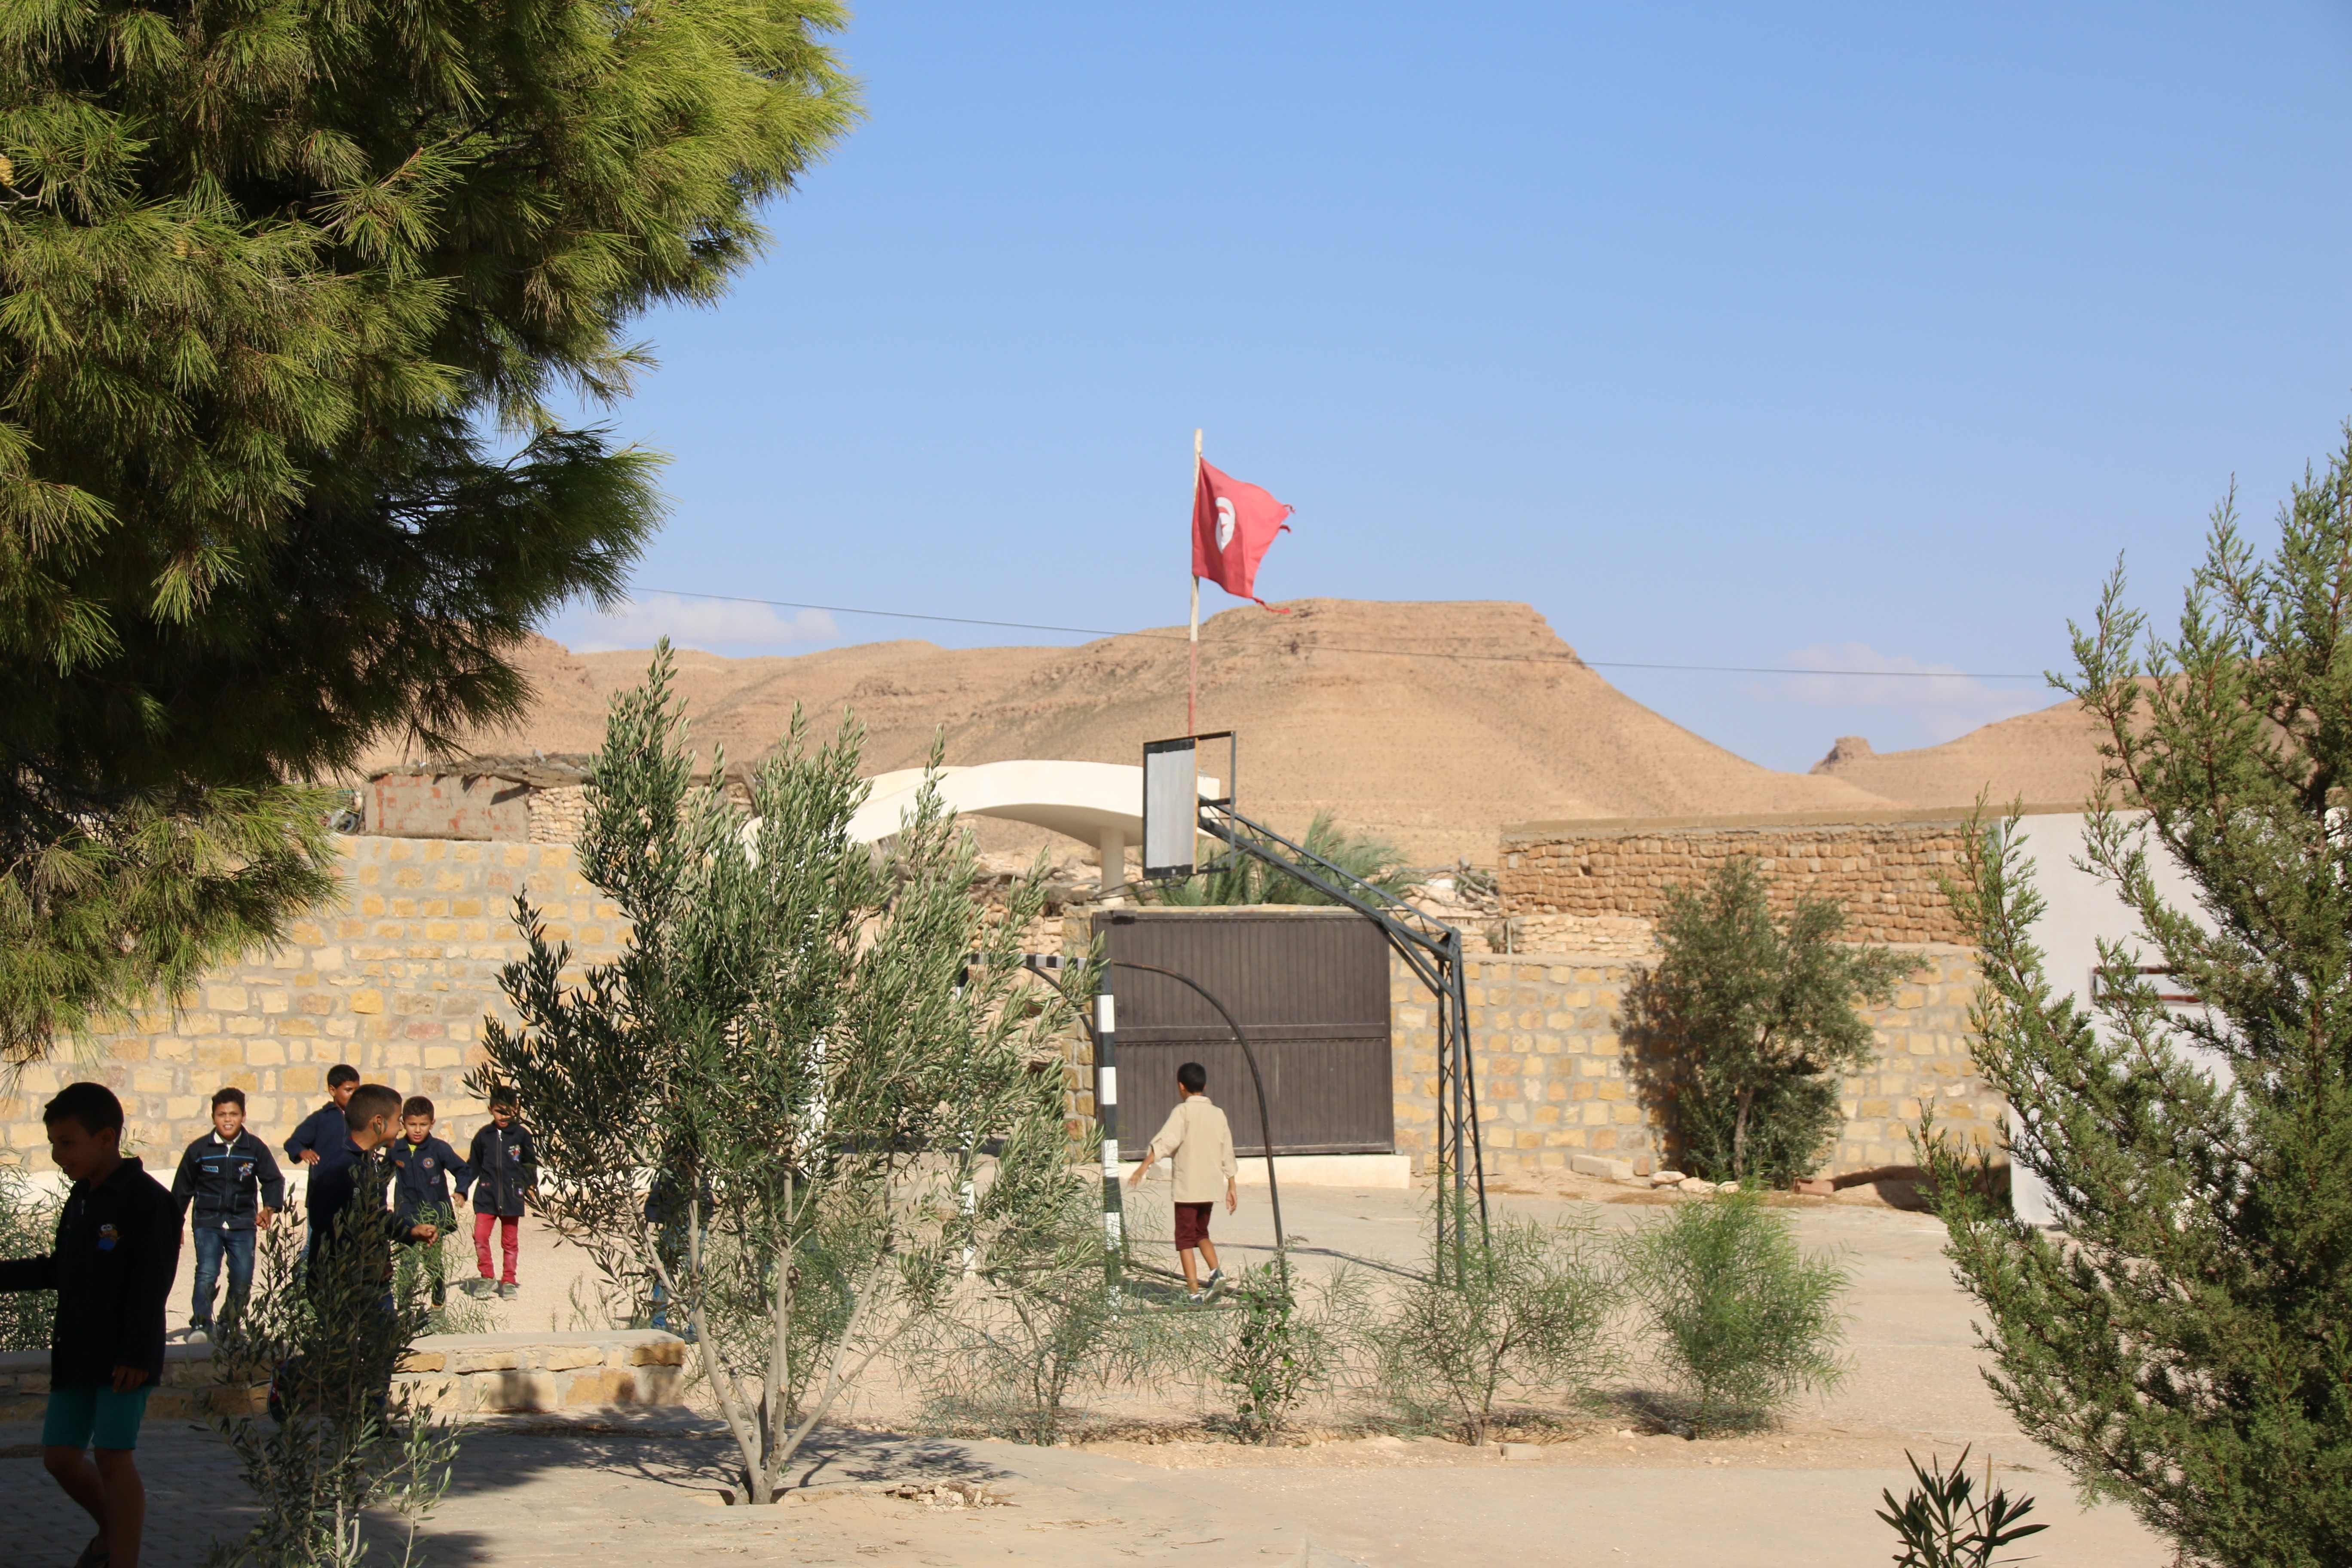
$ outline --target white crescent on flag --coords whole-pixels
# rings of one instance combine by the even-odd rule
[[[1217,521],[1215,530],[1216,549],[1223,552],[1231,542],[1235,531],[1234,506],[1229,498],[1219,496],[1216,500]]]

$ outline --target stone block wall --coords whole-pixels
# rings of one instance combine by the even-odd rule
[[[554,938],[571,942],[576,963],[604,962],[616,955],[626,930],[616,910],[579,876],[568,847],[386,837],[360,835],[338,838],[345,892],[341,905],[293,926],[289,943],[276,952],[254,952],[210,975],[174,1009],[152,1009],[116,1029],[85,1036],[0,1089],[0,1161],[49,1168],[38,1107],[62,1083],[85,1076],[106,1081],[124,1100],[131,1145],[165,1180],[182,1148],[209,1127],[209,1094],[225,1084],[246,1089],[249,1127],[275,1146],[322,1100],[328,1067],[348,1060],[368,1079],[433,1098],[443,1120],[436,1131],[462,1149],[486,1113],[462,1089],[463,1073],[477,1062],[484,1014],[512,1019],[498,984],[498,972],[524,948],[511,919],[514,894],[527,889]]]
[[[1521,955],[1465,958],[1465,987],[1484,1150],[1488,1173],[1568,1168],[1573,1156],[1588,1155],[1624,1161],[1644,1173],[1668,1156],[1663,1109],[1646,1102],[1619,1030],[1627,989],[1642,964],[1605,955]],[[1978,973],[1972,948],[1917,945],[1921,967],[1888,1006],[1866,1013],[1877,1034],[1880,1058],[1870,1068],[1843,1081],[1845,1125],[1822,1170],[1835,1176],[1915,1162],[1908,1138],[1926,1102],[1948,1131],[1986,1148],[1994,1145],[2005,1106],[1975,1075],[1966,1024]],[[1433,1156],[1439,1111],[1433,1001],[1411,972],[1391,962],[1397,1146],[1423,1164]]]
[[[1655,918],[1670,887],[1696,885],[1730,858],[1753,858],[1769,879],[1775,913],[1786,915],[1799,896],[1832,897],[1845,909],[1852,939],[1882,943],[1958,943],[1968,940],[1939,885],[1956,872],[1964,840],[1965,816],[1948,811],[1889,811],[1836,816],[1814,813],[1738,818],[1690,818],[1528,825],[1507,829],[1501,841],[1498,885],[1505,917]]]
[[[423,1336],[400,1368],[400,1381],[415,1387],[425,1407],[448,1415],[610,1410],[678,1404],[687,1348],[679,1338],[660,1331],[640,1330],[583,1333],[522,1333]],[[258,1412],[267,1392],[241,1381],[225,1384],[215,1372],[211,1344],[168,1344],[163,1375],[148,1405],[149,1418],[192,1419]],[[48,1352],[0,1352],[0,1421],[39,1420],[50,1388]]]

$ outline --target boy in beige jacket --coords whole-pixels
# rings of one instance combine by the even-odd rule
[[[1150,1145],[1129,1184],[1137,1184],[1158,1158],[1170,1159],[1173,1186],[1175,1243],[1192,1301],[1202,1301],[1219,1289],[1223,1280],[1216,1252],[1207,1231],[1221,1182],[1229,1214],[1237,1209],[1236,1162],[1227,1117],[1207,1099],[1205,1069],[1196,1062],[1186,1062],[1178,1068],[1179,1102]],[[1204,1287],[1197,1271],[1195,1249],[1204,1256],[1211,1270]]]

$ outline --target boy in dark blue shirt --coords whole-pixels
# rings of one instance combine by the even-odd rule
[[[54,1289],[58,1294],[51,1346],[50,1387],[42,1438],[44,1467],[99,1527],[79,1562],[136,1568],[143,1531],[145,1496],[132,1455],[148,1397],[163,1373],[165,1305],[177,1266],[181,1226],[170,1193],[145,1173],[141,1161],[119,1152],[124,1116],[118,1098],[101,1084],[69,1084],[45,1106],[43,1117],[54,1160],[74,1183],[58,1221],[53,1250],[48,1256],[0,1262],[0,1290]]]
[[[243,1090],[230,1086],[217,1090],[212,1099],[213,1131],[193,1142],[184,1152],[171,1190],[184,1223],[191,1224],[196,1258],[189,1328],[191,1336],[211,1334],[214,1290],[225,1260],[229,1277],[226,1315],[232,1319],[243,1310],[253,1276],[257,1231],[268,1228],[275,1213],[284,1208],[284,1180],[266,1143],[243,1127],[246,1104]]]
[[[393,1205],[395,1219],[412,1225],[421,1221],[436,1227],[436,1235],[454,1228],[456,1219],[451,1187],[453,1179],[460,1194],[471,1183],[471,1172],[449,1144],[431,1135],[436,1111],[431,1100],[414,1095],[402,1107],[404,1135],[390,1143],[388,1156],[394,1170]],[[409,1237],[406,1244],[425,1247],[418,1258],[428,1277],[432,1305],[444,1305],[446,1286],[438,1244],[419,1243]],[[464,1197],[457,1196],[454,1204],[463,1205]]]
[[[349,1100],[362,1080],[356,1068],[348,1064],[337,1064],[331,1068],[326,1078],[331,1100],[301,1122],[283,1145],[289,1159],[311,1167],[340,1163],[345,1153],[348,1130],[344,1116]]]

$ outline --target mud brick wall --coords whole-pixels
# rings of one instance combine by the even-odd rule
[[[1890,943],[1960,943],[1968,939],[1941,889],[1940,879],[1957,873],[1966,821],[1951,813],[1883,812],[1828,821],[1811,816],[1532,825],[1507,829],[1501,842],[1498,884],[1505,917],[1656,917],[1671,887],[1698,885],[1721,865],[1736,858],[1753,858],[1769,880],[1775,912],[1786,916],[1800,896],[1834,898],[1849,918],[1848,934],[1855,940]]]
[[[1488,1172],[1566,1168],[1572,1154],[1624,1160],[1643,1173],[1667,1156],[1663,1108],[1645,1103],[1619,1032],[1626,991],[1641,964],[1602,955],[1522,955],[1465,958],[1465,985],[1485,1156]],[[1953,1135],[1987,1149],[1995,1145],[2004,1105],[1976,1076],[1969,1052],[1968,1008],[1979,975],[1973,949],[1947,945],[1911,947],[1922,964],[1886,1007],[1865,1011],[1877,1035],[1879,1059],[1843,1083],[1845,1124],[1822,1171],[1835,1175],[1914,1163],[1909,1139],[1925,1103]],[[1438,1108],[1433,1001],[1412,973],[1392,962],[1391,992],[1399,1150],[1415,1156],[1417,1169],[1433,1157]]]
[[[323,1100],[328,1067],[348,1060],[368,1079],[434,1099],[443,1120],[436,1131],[462,1149],[487,1112],[462,1089],[463,1073],[476,1063],[485,1012],[513,1020],[497,984],[499,968],[523,952],[510,916],[515,893],[527,889],[553,938],[572,942],[575,963],[610,961],[626,932],[617,910],[578,876],[569,847],[362,836],[339,837],[344,894],[340,906],[293,926],[288,945],[218,969],[172,1009],[143,1012],[121,1028],[83,1036],[0,1089],[0,1161],[50,1170],[38,1108],[64,1081],[95,1076],[123,1098],[131,1145],[166,1181],[182,1148],[209,1127],[208,1100],[215,1088],[234,1084],[248,1093],[248,1126],[275,1146]]]

